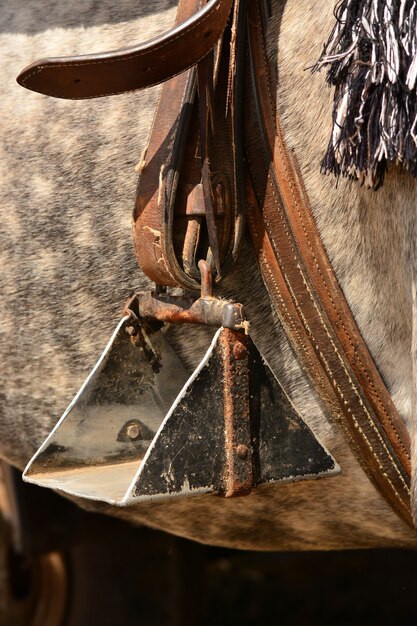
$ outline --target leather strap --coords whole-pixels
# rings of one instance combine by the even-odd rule
[[[248,105],[245,111],[246,153],[250,172],[247,177],[248,220],[251,237],[266,286],[292,345],[329,411],[338,420],[356,456],[370,478],[400,515],[412,526],[410,503],[410,443],[409,436],[371,357],[340,288],[321,241],[294,157],[286,148],[273,96],[277,92],[271,84],[263,34],[265,30],[261,1],[250,2],[248,23],[250,44],[250,74],[247,97]]]
[[[146,153],[143,157],[134,214],[136,251],[139,263],[145,273],[158,284],[200,290],[199,258],[210,260],[217,282],[225,275],[236,257],[244,228],[241,193],[242,183],[236,161],[242,153],[241,106],[241,72],[245,34],[244,10],[238,10],[247,1],[217,0],[180,0],[174,28],[156,39],[130,49],[102,54],[37,61],[19,75],[18,80],[23,86],[47,94],[65,98],[89,98],[143,88],[170,78],[163,87],[153,124]],[[214,72],[214,50],[217,45],[216,72]],[[229,20],[233,4],[233,18]],[[236,37],[237,28],[241,35]]]
[[[142,44],[115,51],[79,56],[48,58],[39,60],[25,68],[17,78],[18,83],[27,88],[43,94],[66,99],[84,99],[117,94],[145,88],[162,82],[182,72],[195,65],[211,51],[223,33],[233,4],[233,0],[210,0],[198,10],[201,3],[194,0],[181,0],[181,14],[188,16],[177,22],[175,27],[162,35]]]
[[[219,281],[232,265],[237,255],[244,227],[243,206],[240,173],[243,148],[242,144],[241,97],[241,72],[246,31],[245,0],[234,4],[234,11],[217,51],[215,72],[212,58],[208,57],[197,66],[165,83],[155,115],[146,152],[143,156],[134,214],[134,235],[138,262],[144,272],[157,284],[199,290],[201,283],[197,258],[207,258],[211,263],[215,279]],[[238,45],[232,40],[232,32],[239,32]],[[180,2],[180,12],[186,3]]]

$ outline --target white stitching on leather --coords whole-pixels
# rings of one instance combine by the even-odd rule
[[[356,388],[347,370],[344,365],[343,360],[333,341],[331,336],[328,332],[320,311],[302,272],[300,270],[304,284],[312,302],[322,322],[322,325],[329,339],[348,380],[350,385],[358,399],[359,403],[376,433],[388,457],[392,459],[391,455],[379,431],[375,428],[371,418],[360,396],[357,392]],[[369,448],[374,455],[380,468],[384,473],[384,469],[370,442],[358,422],[352,410],[348,408],[357,429],[360,430]],[[315,339],[305,319],[305,325],[308,330],[312,340],[316,345],[328,372],[331,376],[331,370]],[[410,493],[408,486],[404,480],[395,463],[393,465],[407,493]],[[334,378],[332,377],[333,383],[345,403],[348,403],[342,391]],[[387,477],[395,492],[396,491],[390,480],[387,475]],[[302,315],[301,308],[299,313]]]
[[[274,245],[274,251],[282,273],[293,300],[305,327],[312,341],[315,345],[317,351],[320,355],[328,375],[344,404],[349,405],[341,389],[334,378],[332,372],[326,359],[319,347],[299,305],[297,298],[292,288],[273,237],[269,231],[268,236]],[[381,443],[389,458],[393,460],[379,432],[375,427],[367,410],[354,386],[353,382],[333,341],[331,336],[328,332],[323,318],[319,310],[299,264],[296,264],[306,290],[314,306],[318,313],[320,321],[344,370],[350,385],[359,400],[360,405],[363,409],[372,427],[375,431]],[[355,426],[360,433],[377,462],[379,468],[384,474],[386,479],[390,485],[392,490],[402,507],[406,508],[403,500],[391,480],[387,475],[381,462],[366,434],[361,427],[351,408],[349,406],[346,410],[350,413]],[[281,295],[268,263],[263,249],[261,247],[260,252],[263,258],[263,264],[266,266],[268,273],[277,293],[282,306],[286,314],[290,321],[290,325],[294,328],[295,326]],[[294,250],[288,229],[283,218],[281,211],[278,212],[292,250]],[[271,176],[269,171],[268,176],[268,181],[271,189],[275,204],[279,206]],[[407,494],[411,493],[409,489],[398,469],[393,461],[393,466],[397,472]],[[300,344],[309,360],[310,364],[312,363],[307,351],[298,333],[296,331]],[[248,215],[253,229],[256,230],[251,212],[249,210]],[[266,220],[264,215],[265,226],[270,228],[270,223]],[[341,411],[337,413],[341,417]]]
[[[300,209],[299,204],[293,194],[297,211],[302,225],[303,231],[314,260],[316,268],[330,300],[333,308],[344,331],[351,347],[355,354],[361,366],[361,370],[365,375],[376,396],[379,405],[392,427],[398,441],[407,458],[410,460],[410,456],[395,426],[389,413],[386,408],[384,403],[373,382],[359,354],[356,350],[353,341],[336,305],[332,296],[326,279],[321,270],[311,242],[311,239],[306,228],[302,213]]]
[[[320,321],[323,328],[330,340],[331,344],[346,375],[349,383],[361,406],[370,425],[380,440],[385,450],[407,493],[410,493],[409,488],[401,474],[391,454],[381,436],[373,421],[349,375],[342,358],[327,329],[321,314],[318,309],[310,290],[307,287],[306,279],[299,265],[296,265],[305,286],[307,292],[315,307],[319,314]],[[291,288],[288,278],[284,272],[283,266],[281,270],[285,276],[288,286],[291,291],[295,304],[301,315],[307,328],[311,338],[318,347],[304,317],[297,301],[296,297]],[[351,414],[356,426],[361,433],[368,447],[372,452],[380,466],[379,458],[376,456],[371,444],[368,439],[365,432],[361,429],[351,409],[348,409]],[[271,175],[269,170],[268,175],[268,181],[271,188],[275,203],[279,207],[278,199],[277,199],[273,183],[271,179]],[[279,213],[291,248],[296,254],[286,225],[284,221],[280,210]],[[346,402],[342,392],[333,379],[332,379],[338,391],[344,402]],[[385,472],[386,478],[390,483],[397,497],[402,501]],[[327,363],[321,351],[320,352],[327,369],[330,371]],[[276,244],[272,235],[270,234],[271,241],[273,241],[276,252]],[[288,170],[284,159],[283,158],[284,166],[288,174]],[[290,182],[290,187],[294,196],[294,191]],[[282,157],[282,149],[280,145],[279,147]]]
[[[279,300],[287,318],[287,322],[293,330],[294,334],[298,337],[300,345],[303,351],[311,366],[314,367],[314,365],[308,350],[303,341],[298,330],[294,321],[287,308],[280,292],[280,288],[277,284],[272,272],[269,266],[265,253],[261,247],[259,251],[262,256],[262,260],[263,264],[267,270],[276,292]],[[256,230],[251,211],[248,211],[248,218],[251,223],[253,229]]]

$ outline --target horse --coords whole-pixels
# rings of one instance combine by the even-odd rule
[[[30,4],[4,7],[0,18],[3,65],[1,203],[2,309],[1,338],[3,387],[0,414],[0,456],[21,470],[45,438],[95,362],[120,315],[122,305],[130,291],[149,288],[149,281],[136,266],[131,239],[131,208],[134,201],[136,166],[144,149],[158,95],[158,86],[146,91],[77,102],[56,100],[23,91],[14,81],[20,69],[36,58],[113,49],[147,39],[171,27],[177,2],[170,0],[133,4],[127,0],[64,4],[51,0],[32,0]],[[315,63],[334,20],[334,0],[317,5],[306,0],[272,0],[268,37],[270,58],[277,80],[276,98],[288,147],[296,154],[321,237],[337,277],[362,334],[413,441],[415,436],[414,415],[416,299],[414,269],[416,265],[415,183],[410,175],[392,166],[380,191],[371,191],[353,181],[322,176],[319,164],[331,126],[332,90],[325,88],[322,74],[305,71]],[[250,321],[253,338],[300,415],[340,467],[340,475],[316,481],[262,485],[245,498],[227,499],[205,496],[141,504],[122,509],[99,503],[77,502],[82,506],[207,544],[255,550],[297,550],[416,546],[416,532],[397,516],[364,473],[336,423],[332,419],[297,361],[270,301],[248,242],[245,238],[237,264],[218,289],[219,295],[243,303]],[[206,330],[172,329],[170,340],[188,370],[196,366],[209,340]]]

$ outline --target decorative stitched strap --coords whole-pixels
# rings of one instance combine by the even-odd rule
[[[396,511],[411,525],[410,496],[410,443],[409,436],[371,357],[340,288],[321,241],[294,156],[286,148],[274,98],[276,91],[271,85],[263,35],[265,31],[265,19],[262,14],[263,2],[258,0],[249,4],[250,73],[245,114],[246,153],[249,169],[247,180],[248,222],[252,240],[266,286],[292,345],[332,416],[337,420],[357,458],[371,479]]]
[[[211,51],[223,33],[233,4],[233,0],[209,0],[200,10],[201,3],[194,0],[181,0],[181,13],[186,16],[172,29],[160,36],[142,44],[115,51],[80,56],[47,58],[36,61],[23,70],[17,78],[18,83],[27,88],[43,94],[66,99],[81,99],[112,95],[145,88],[162,82],[186,70],[197,63]]]

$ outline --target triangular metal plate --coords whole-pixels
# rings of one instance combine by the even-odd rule
[[[118,504],[122,501],[155,434],[169,409],[188,378],[186,370],[160,331],[148,333],[143,329],[137,339],[143,345],[135,346],[126,330],[131,322],[127,316],[119,323],[105,349],[85,382],[55,427],[29,463],[23,475],[24,480],[43,486],[59,489],[71,494]]]
[[[277,481],[309,479],[340,473],[340,468],[331,455],[316,438],[293,405],[267,363],[261,356],[256,348],[252,343],[252,362],[251,366],[252,380],[252,445],[255,450],[254,457],[257,464],[255,468],[255,480],[257,484]]]

